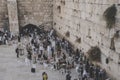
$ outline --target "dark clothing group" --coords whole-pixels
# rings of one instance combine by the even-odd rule
[[[31,38],[30,42],[26,45],[27,54],[27,58],[30,60],[34,60],[36,62],[38,60],[46,60],[46,63],[50,63],[50,60],[53,59],[55,63],[53,64],[55,69],[60,70],[62,68],[64,68],[66,73],[66,70],[69,70],[75,68],[77,64],[76,72],[77,70],[78,75],[78,79],[81,80],[89,80],[91,78],[94,80],[105,80],[107,78],[106,71],[98,66],[91,63],[89,59],[87,59],[87,58],[82,51],[78,49],[75,51],[73,46],[71,45],[69,41],[65,40],[65,38],[62,38],[62,39],[54,34],[54,30],[53,29],[49,31],[44,31],[47,33],[42,33],[39,35],[35,33],[31,33],[27,36]],[[66,78],[66,80],[71,80],[72,75],[69,74],[71,73],[67,73]],[[46,75],[43,74],[43,80],[47,80]],[[19,51],[20,50],[16,49],[16,53],[19,53]],[[17,54],[17,57],[19,57],[19,54]]]

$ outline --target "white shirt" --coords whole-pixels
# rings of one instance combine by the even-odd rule
[[[55,47],[55,41],[52,41],[52,47]]]
[[[36,68],[36,64],[32,64],[32,68]]]
[[[0,42],[2,39],[2,37],[0,37]]]
[[[50,32],[50,36],[53,34],[54,30],[52,29]]]
[[[41,45],[40,44],[39,50],[44,50],[43,46]]]
[[[49,46],[47,46],[47,51],[50,52],[51,51],[51,47]]]
[[[83,72],[83,76],[87,75],[87,73],[85,69]]]

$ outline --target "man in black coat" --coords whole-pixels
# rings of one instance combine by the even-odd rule
[[[69,72],[66,76],[66,80],[71,80],[71,76]]]

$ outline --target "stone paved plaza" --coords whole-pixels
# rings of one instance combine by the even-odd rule
[[[120,0],[0,0],[0,45],[2,42],[6,44],[6,40],[9,40],[8,37],[11,37],[11,41],[14,35],[14,37],[18,36],[18,33],[20,33],[19,37],[20,39],[21,34],[29,33],[33,32],[36,34],[37,32],[40,33],[45,31],[45,33],[49,32],[49,31],[52,27],[60,37],[65,38],[65,40],[71,44],[74,49],[78,49],[77,48],[83,52],[84,52],[85,57],[87,55],[89,59],[90,57],[88,52],[92,49],[97,47],[99,50],[99,56],[97,52],[97,54],[92,56],[91,58],[96,58],[100,60],[93,60],[94,63],[95,61],[95,65],[99,66],[103,69],[113,78],[115,78],[111,80],[120,80],[120,27]],[[33,75],[30,71],[31,67],[29,64],[29,66],[25,64],[25,60],[23,57],[19,59],[16,58],[15,49],[16,45],[8,46],[4,45],[0,46],[0,64],[1,62],[0,71],[0,80],[41,80],[42,72],[44,71],[48,72],[49,80],[64,80],[66,75],[62,75],[59,71],[55,71],[50,69],[44,69],[42,65],[38,64],[37,65],[37,72]],[[75,72],[75,70],[74,70],[70,72],[72,72],[73,75]],[[73,80],[76,76],[76,73],[75,76],[71,78]]]
[[[45,72],[43,71],[47,72],[48,76],[48,80],[65,80],[65,74],[63,74],[59,71],[56,71],[52,70],[48,67],[47,69],[44,69],[43,66],[42,66],[39,64],[37,64],[37,68],[36,73],[31,73],[31,66],[26,65],[24,61],[24,59],[18,59],[16,58],[15,49],[16,45],[9,46],[7,45],[4,45],[0,46],[0,80],[42,80],[42,72]],[[71,74],[75,74],[75,70],[71,71],[73,73]],[[77,76],[72,76],[72,80],[76,77]]]

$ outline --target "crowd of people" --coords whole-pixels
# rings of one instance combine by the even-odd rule
[[[100,67],[95,65],[86,57],[82,51],[83,50],[76,49],[75,51],[74,48],[70,43],[69,41],[68,41],[64,38],[60,38],[60,37],[56,35],[55,31],[53,28],[49,31],[44,31],[44,33],[38,34],[34,31],[29,32],[27,35],[21,36],[19,38],[18,42],[19,42],[15,51],[16,51],[17,55],[17,58],[20,58],[20,56],[26,56],[25,59],[26,64],[32,63],[32,72],[35,72],[36,64],[36,63],[40,63],[41,64],[45,67],[49,65],[51,65],[53,70],[64,70],[62,71],[63,75],[65,72],[66,76],[66,80],[71,80],[72,76],[71,71],[71,69],[75,69],[76,71],[76,75],[78,75],[75,80],[106,80],[108,78],[105,70],[101,68]],[[47,73],[45,72],[43,72],[42,77],[43,75],[43,80],[47,80],[48,78]]]
[[[0,45],[6,45],[11,44],[12,41],[16,39],[17,39],[17,35],[13,35],[15,34],[10,32],[11,31],[6,31],[4,32],[0,31]]]

